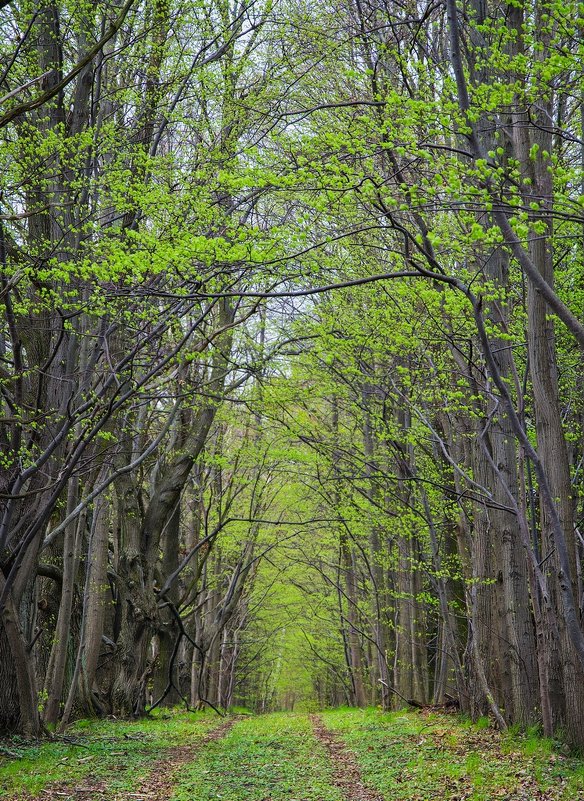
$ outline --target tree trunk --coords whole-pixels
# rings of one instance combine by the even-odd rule
[[[47,726],[55,727],[59,718],[61,699],[63,694],[66,668],[71,652],[70,635],[75,583],[79,562],[81,531],[85,523],[85,516],[82,515],[65,528],[63,548],[63,577],[59,610],[49,664],[46,672],[45,685],[47,701],[44,713],[44,721]],[[69,483],[66,515],[70,514],[78,503],[78,482],[75,478]]]
[[[180,683],[178,654],[176,654],[172,666],[171,661],[178,641],[179,633],[175,615],[168,607],[163,605],[160,614],[160,620],[157,636],[158,641],[156,658],[154,667],[152,695],[154,704],[162,698],[161,706],[175,706],[180,699]],[[164,529],[161,539],[161,551],[162,555],[161,576],[163,581],[177,569],[179,561],[179,546],[181,510],[179,499]],[[176,606],[179,598],[179,588],[176,582],[166,594],[165,600]]]
[[[86,570],[86,581],[84,595],[84,613],[78,657],[80,661],[77,690],[81,709],[88,716],[105,713],[104,699],[97,680],[100,656],[103,646],[106,616],[106,608],[110,594],[107,578],[109,530],[110,526],[110,504],[103,494],[95,505],[88,547],[88,564]]]
[[[363,671],[363,664],[359,631],[358,590],[358,584],[351,549],[346,534],[341,533],[340,552],[342,569],[344,580],[344,589],[346,604],[346,616],[348,627],[347,635],[349,664],[354,695],[354,704],[359,707],[365,707],[367,702],[365,690]]]
[[[9,595],[1,612],[0,629],[0,669],[5,680],[0,683],[0,732],[7,733],[16,730],[28,737],[38,737],[42,730],[37,703],[37,691],[34,673],[34,662],[30,657],[22,632],[13,600]],[[0,571],[0,593],[4,588],[5,581]]]

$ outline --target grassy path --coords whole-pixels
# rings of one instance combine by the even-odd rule
[[[157,761],[142,782],[135,795],[144,801],[166,801],[173,795],[179,772],[183,765],[192,763],[199,750],[211,742],[215,742],[223,738],[235,723],[235,719],[229,719],[213,729],[196,743],[184,746],[180,746],[174,749]]]
[[[321,716],[325,726],[344,742],[353,754],[365,784],[388,801],[584,801],[584,764],[582,760],[570,759],[554,749],[551,742],[534,737],[528,738],[510,735],[502,736],[492,729],[463,723],[455,716],[441,714],[383,713],[372,710],[342,710],[327,712]]]
[[[178,783],[172,797],[173,801],[211,801],[217,799],[228,801],[342,801],[342,794],[332,781],[333,771],[325,749],[313,736],[311,722],[306,715],[273,714],[260,717],[249,718],[237,723],[225,738],[206,747],[195,761],[181,770]]]
[[[500,735],[488,728],[469,725],[449,715],[408,713],[384,714],[374,710],[338,710],[315,715],[276,714],[219,721],[215,716],[178,714],[135,723],[103,722],[71,730],[70,740],[30,746],[14,741],[7,747],[24,752],[22,759],[0,758],[0,800],[5,801],[163,801],[247,801],[584,801],[584,761],[569,758],[548,741]]]
[[[324,747],[333,766],[333,782],[341,790],[343,797],[346,801],[385,801],[379,793],[374,791],[363,782],[360,769],[353,753],[349,750],[341,739],[325,727],[320,716],[312,715],[311,718],[314,734]]]
[[[31,745],[14,740],[7,744],[12,753],[22,753],[21,759],[0,759],[0,800],[5,801],[28,801],[32,799],[47,801],[134,801],[140,797],[137,792],[151,781],[154,785],[162,776],[166,777],[183,762],[192,760],[196,751],[206,740],[211,739],[221,723],[215,715],[178,713],[171,716],[161,715],[145,721],[105,721],[79,724],[70,730],[66,738],[58,738],[53,742]],[[143,801],[151,801],[146,794]]]

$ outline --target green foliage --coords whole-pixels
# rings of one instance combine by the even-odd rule
[[[512,354],[504,379],[535,446],[542,423],[533,415],[525,277],[500,228],[503,213],[527,254],[541,239],[553,256],[556,289],[579,319],[583,313],[580,4],[553,0],[527,8],[513,0],[505,16],[492,4],[462,17],[470,107],[460,101],[446,43],[444,8],[438,5],[416,26],[395,8],[341,6],[334,14],[323,4],[276,4],[268,0],[247,6],[236,20],[226,2],[148,5],[131,16],[89,69],[91,89],[85,102],[82,75],[51,100],[1,130],[2,223],[7,245],[2,275],[6,314],[2,327],[2,485],[17,488],[7,552],[17,553],[20,540],[36,554],[44,531],[33,532],[35,521],[57,519],[67,504],[51,483],[67,476],[76,441],[87,445],[78,455],[80,496],[89,491],[90,478],[118,466],[130,437],[138,449],[163,430],[175,401],[181,408],[158,449],[132,476],[143,508],[156,477],[177,457],[190,458],[181,436],[205,404],[218,412],[188,489],[185,553],[199,534],[213,540],[184,570],[181,614],[191,622],[201,610],[200,582],[216,600],[241,575],[246,583],[229,635],[237,636],[246,670],[239,701],[256,709],[344,700],[351,687],[346,651],[349,611],[358,620],[357,649],[369,666],[365,682],[371,699],[380,695],[371,642],[376,622],[386,627],[381,660],[396,665],[400,638],[423,644],[428,685],[435,680],[446,609],[463,618],[468,588],[495,584],[495,575],[476,575],[460,533],[495,490],[474,479],[477,437],[506,422],[477,340],[469,303],[452,282],[468,284],[481,299],[486,328],[496,354]],[[0,54],[8,65],[6,109],[36,95],[40,65],[57,58],[30,2],[9,7]],[[583,407],[580,358],[565,330],[557,331],[561,413],[577,500],[582,493]],[[109,7],[68,1],[52,4],[65,34],[57,49],[65,72],[109,23]],[[226,291],[237,307],[236,332],[228,359],[226,393],[208,384],[212,364],[225,343],[216,326],[216,297]],[[291,302],[256,297],[374,278],[384,273],[395,277]],[[538,486],[520,487],[522,464],[506,465],[518,501],[538,497]],[[64,447],[42,463],[65,419]],[[30,483],[41,508],[21,516]],[[400,612],[412,606],[415,632],[404,632]],[[470,151],[474,125],[485,153]],[[205,608],[196,625],[210,621],[214,610]],[[351,565],[355,587],[345,588]],[[125,549],[115,541],[112,559]]]

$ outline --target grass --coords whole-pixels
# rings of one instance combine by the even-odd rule
[[[306,715],[284,714],[272,714],[237,722],[225,738],[209,744],[195,761],[181,770],[173,801],[209,801],[219,799],[227,801],[330,801],[341,801],[341,792],[331,784],[331,767],[323,748],[314,738],[311,725]]]
[[[522,736],[515,733],[502,737],[481,720],[478,725],[463,724],[455,716],[405,712],[385,713],[375,710],[341,710],[324,713],[323,718],[326,726],[338,733],[354,753],[366,784],[392,801],[489,801],[499,799],[507,801],[533,801],[544,798],[550,801],[573,801],[584,798],[584,767],[581,760],[572,760],[559,753],[550,751],[553,744],[534,735]]]
[[[515,730],[501,736],[482,721],[475,726],[452,715],[409,712],[382,713],[378,710],[343,709],[322,713],[323,721],[354,753],[365,783],[388,801],[577,801],[584,798],[584,763],[559,749],[554,741],[538,737],[534,730],[522,735]],[[195,743],[221,722],[213,713],[160,712],[149,719],[132,722],[106,720],[101,722],[82,721],[68,731],[68,738],[42,743],[26,743],[15,739],[5,745],[22,756],[18,759],[0,756],[0,800],[25,801],[52,785],[73,787],[102,781],[108,788],[107,798],[129,798],[142,784],[167,748]],[[259,717],[240,717],[224,738],[207,742],[178,772],[172,801],[342,801],[340,791],[333,783],[333,767],[323,746],[316,740],[307,714],[272,714]]]
[[[210,726],[218,723],[218,718],[213,714],[177,712],[157,715],[147,719],[135,721],[106,720],[102,721],[81,721],[68,730],[67,738],[33,744],[13,739],[5,746],[11,751],[22,755],[18,760],[0,755],[0,799],[20,799],[39,794],[49,784],[61,782],[74,785],[91,776],[92,780],[104,780],[113,791],[132,791],[147,774],[149,766],[166,748],[190,742],[203,736]]]

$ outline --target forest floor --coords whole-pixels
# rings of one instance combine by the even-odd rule
[[[162,713],[146,721],[126,722],[118,721],[82,722],[70,729],[67,736],[42,744],[13,740],[0,743],[0,800],[5,801],[177,801],[419,801],[584,801],[584,761],[568,755],[552,741],[515,733],[498,734],[483,721],[473,725],[447,714],[343,709],[317,714],[276,714],[220,719],[210,714]]]

